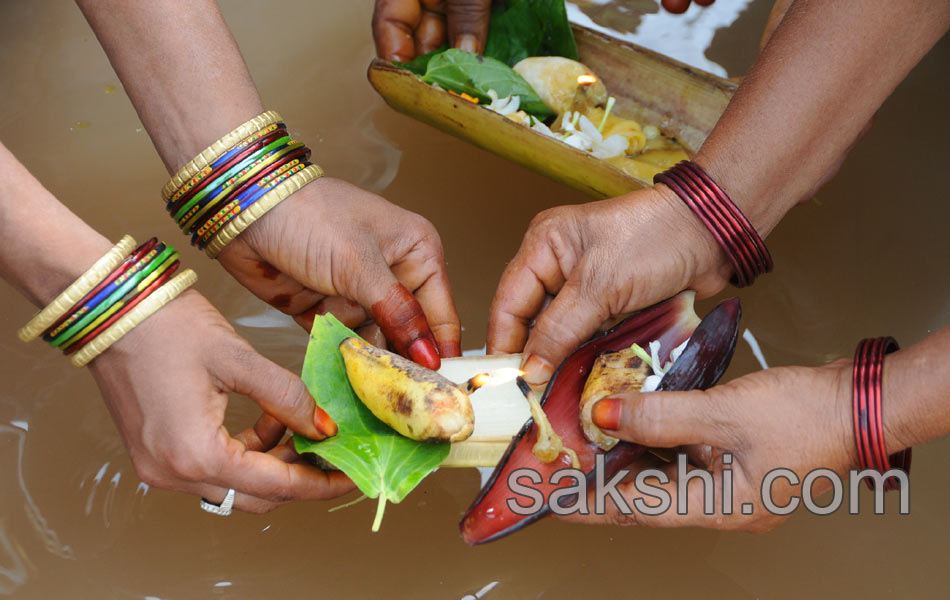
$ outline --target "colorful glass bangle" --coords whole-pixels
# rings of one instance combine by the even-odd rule
[[[908,448],[887,456],[884,437],[882,410],[883,370],[884,356],[899,349],[897,342],[891,337],[863,339],[856,348],[852,373],[852,406],[856,443],[861,470],[869,469],[884,473],[892,469],[900,469],[909,475],[912,455],[912,449]],[[895,478],[891,477],[884,482],[884,490],[898,489],[899,485]],[[873,490],[875,486],[871,479],[865,478],[866,485]]]
[[[49,344],[54,347],[60,347],[79,334],[131,290],[169,256],[176,252],[173,247],[159,244],[148,253],[148,254],[114,282],[115,287],[108,296],[96,305],[74,324],[54,338]]]
[[[707,175],[703,169],[691,161],[682,161],[670,169],[654,176],[654,183],[662,183],[674,191],[702,222],[720,245],[735,271],[732,282],[739,287],[751,285],[758,276],[773,271],[772,257],[762,239],[739,209],[722,189]]]
[[[178,296],[197,281],[197,276],[193,270],[187,269],[158,288],[130,311],[124,315],[73,355],[71,361],[75,366],[80,367],[84,366],[118,341],[136,326],[153,314],[163,306]]]
[[[169,214],[174,215],[180,212],[183,206],[190,203],[193,198],[204,190],[217,184],[220,180],[220,176],[242,163],[252,155],[259,152],[265,147],[277,140],[284,137],[290,137],[285,129],[279,129],[264,136],[253,143],[241,148],[226,160],[222,156],[222,161],[211,167],[208,175],[188,192],[169,202],[166,207]]]
[[[29,322],[18,331],[18,338],[25,342],[32,341],[67,313],[76,303],[93,289],[115,269],[132,251],[137,244],[131,236],[124,236],[113,248],[97,261],[84,273],[49,304],[35,315]]]
[[[158,276],[154,281],[150,282],[148,286],[133,298],[119,310],[112,315],[95,329],[66,349],[63,354],[71,355],[78,351],[146,298],[159,287],[169,280],[181,265],[180,261],[176,259],[163,271]]]
[[[164,186],[162,192],[163,201],[167,203],[172,194],[193,177],[215,161],[236,144],[253,133],[257,132],[274,123],[284,121],[276,111],[266,111],[236,128],[208,147],[191,161],[183,166]]]
[[[83,308],[107,286],[113,282],[116,278],[141,259],[157,242],[157,238],[152,238],[137,248],[101,282],[74,305],[74,307],[56,322],[43,332],[42,339],[47,342],[60,333],[84,314]]]
[[[209,243],[205,249],[206,254],[211,258],[216,258],[222,249],[254,222],[267,212],[291,195],[306,185],[323,176],[323,171],[318,165],[309,165],[304,169],[285,180],[265,194],[245,211],[226,224]]]

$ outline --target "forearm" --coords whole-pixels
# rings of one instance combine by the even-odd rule
[[[0,144],[0,249],[0,277],[7,281],[37,305],[45,305],[51,301],[109,250],[111,243],[55,199],[4,146]]]
[[[946,362],[950,352],[950,327],[945,327],[920,342],[888,356],[885,361],[883,384],[882,405],[886,444],[888,453],[919,444],[950,434],[950,365]]]
[[[159,2],[131,2],[124,0],[76,0],[102,45],[165,165],[171,174],[209,145],[240,124],[263,111],[261,99],[239,50],[214,0],[163,0]]]
[[[726,190],[763,236],[770,232],[791,207],[813,194],[830,168],[839,160],[890,93],[946,31],[950,21],[950,4],[925,0],[898,2],[888,0],[844,1],[796,0],[695,159]]]

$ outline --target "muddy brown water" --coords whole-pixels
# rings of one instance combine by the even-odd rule
[[[263,516],[237,514],[225,520],[201,513],[193,496],[141,488],[92,378],[40,344],[22,345],[14,334],[34,309],[6,285],[0,289],[0,594],[21,598],[250,598],[273,597],[458,598],[498,581],[485,598],[694,597],[721,598],[876,597],[945,597],[950,581],[946,560],[949,441],[938,441],[915,450],[910,516],[837,513],[826,517],[798,514],[770,535],[578,526],[547,520],[498,543],[473,549],[460,542],[455,524],[479,488],[477,471],[444,469],[430,477],[400,505],[389,506],[381,533],[371,534],[372,502],[329,514],[330,503],[297,503]],[[859,337],[892,333],[906,346],[950,322],[950,204],[945,190],[949,47],[945,39],[901,85],[839,174],[812,202],[794,210],[769,239],[777,271],[741,293],[745,326],[754,331],[770,364],[819,364],[851,353]],[[223,8],[268,106],[279,109],[329,172],[375,191],[431,219],[442,234],[456,299],[465,327],[464,348],[481,347],[493,288],[532,215],[549,206],[586,201],[579,194],[391,111],[372,91],[363,74],[373,52],[368,33],[371,2],[223,2]],[[176,240],[181,236],[160,209],[158,191],[166,178],[160,162],[92,33],[72,3],[32,0],[10,0],[0,5],[0,139],[68,206],[113,240],[125,233]],[[195,250],[186,247],[183,259],[200,270],[202,291],[260,351],[295,371],[302,365],[306,334],[274,314]],[[730,28],[717,31],[707,56],[738,76],[752,63],[769,5],[755,0]],[[242,429],[257,416],[249,400],[234,398],[229,425]],[[733,378],[759,367],[743,343],[726,377]],[[585,3],[592,18],[616,21],[625,12],[595,6]]]

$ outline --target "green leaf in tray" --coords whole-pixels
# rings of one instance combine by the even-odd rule
[[[579,59],[576,43],[567,16],[564,0],[504,0],[496,5],[492,13],[489,31],[484,54],[512,66],[523,59],[532,56],[561,56],[575,60]]]
[[[402,436],[378,419],[366,408],[353,391],[348,381],[343,360],[338,348],[341,340],[357,335],[329,314],[315,318],[302,371],[302,378],[318,405],[330,415],[338,425],[338,435],[321,441],[314,441],[299,435],[294,438],[296,451],[315,453],[348,475],[367,497],[379,499],[372,530],[378,532],[386,502],[398,503],[447,457],[450,447],[449,443],[422,443]]]
[[[530,114],[543,118],[553,114],[529,84],[516,72],[506,64],[495,59],[466,52],[456,49],[449,49],[432,57],[428,64],[426,74],[421,78],[428,84],[438,83],[443,88],[459,93],[464,92],[485,102],[490,102],[489,90],[493,90],[502,98],[515,95],[520,96],[520,108]]]
[[[432,57],[444,51],[448,47],[444,45],[437,49],[425,54],[417,56],[409,62],[406,63],[397,61],[393,61],[393,64],[397,66],[408,70],[419,76],[424,75],[427,69],[428,64]]]

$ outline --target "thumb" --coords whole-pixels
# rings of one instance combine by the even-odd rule
[[[441,366],[441,361],[434,336],[430,328],[423,308],[410,291],[398,281],[389,268],[381,260],[375,265],[364,265],[351,297],[362,305],[370,307],[371,316],[396,352],[427,368],[435,370]]]
[[[449,43],[453,47],[469,52],[481,53],[484,49],[488,31],[490,16],[491,0],[447,0],[446,11]]]
[[[683,445],[704,444],[721,447],[730,445],[720,419],[721,404],[711,401],[707,392],[697,390],[684,392],[659,392],[624,394],[606,398],[595,403],[592,409],[592,421],[609,435],[649,447],[670,448]]]
[[[608,309],[575,279],[568,280],[548,306],[538,316],[524,349],[525,362],[523,368],[526,381],[533,384],[540,384],[549,380],[555,368],[572,351],[588,339],[608,316]]]
[[[231,361],[233,365],[231,380],[232,391],[247,395],[257,403],[263,411],[294,431],[310,438],[318,440],[335,435],[337,431],[337,425],[328,414],[316,405],[307,388],[300,378],[252,350],[241,351],[237,360]]]

